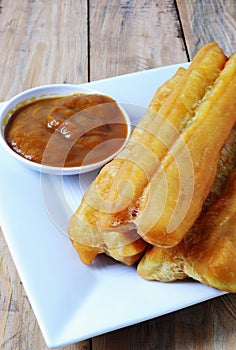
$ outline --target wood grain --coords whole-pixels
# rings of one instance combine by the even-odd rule
[[[188,52],[191,60],[199,48],[208,43],[214,41],[218,42],[228,56],[236,50],[236,4],[235,0],[197,0],[187,1],[177,0],[178,8],[183,30],[184,37],[186,41]]]
[[[232,295],[228,295],[175,312],[149,321],[93,338],[93,349],[100,350],[124,350],[122,349],[134,350],[138,349],[143,350],[151,350],[162,349],[175,350],[173,349],[184,350],[189,349],[193,350],[197,349],[208,350],[226,350],[235,348],[236,336],[235,330],[236,320],[235,305],[236,297]],[[138,300],[137,305],[141,302],[146,302]]]
[[[170,0],[156,1],[135,0],[107,1],[102,1],[90,0],[90,7],[90,76],[91,80],[99,79],[126,73],[148,69],[170,64],[183,62],[187,61],[187,57],[180,27],[174,1]]]
[[[0,91],[0,101],[8,99],[17,93],[28,88],[38,85],[53,83],[80,83],[88,81],[88,57],[87,4],[85,0],[71,0],[49,1],[15,1],[4,0],[1,2],[0,25],[0,34],[1,38],[0,43],[1,60],[0,71],[1,80]]]
[[[108,0],[58,0],[46,1],[24,0],[0,0],[0,48],[1,56],[0,75],[1,79],[0,92],[0,101],[8,99],[23,89],[42,84],[53,83],[80,83],[88,81],[180,62],[188,61],[204,43],[217,40],[228,54],[236,50],[236,4],[234,0],[195,0],[191,1],[173,0],[122,0],[118,1]],[[66,350],[111,350],[201,349],[205,350],[234,349],[236,341],[236,295],[228,295],[142,323],[106,334],[72,345],[60,348]],[[37,349],[44,350],[48,349],[42,336],[37,322],[9,252],[5,239],[0,231],[0,350],[22,349],[33,350]],[[146,301],[138,300],[137,304]]]

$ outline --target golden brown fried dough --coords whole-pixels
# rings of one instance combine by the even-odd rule
[[[187,276],[184,271],[184,265],[183,256],[185,252],[183,242],[180,242],[177,246],[170,248],[164,248],[153,246],[151,246],[149,250],[147,250],[145,254],[142,258],[137,267],[137,271],[140,276],[145,279],[150,280],[154,280],[164,282],[172,282],[177,280],[186,278]]]
[[[176,78],[171,80],[159,90],[150,105],[142,120],[136,128],[125,150],[102,170],[86,194],[81,205],[71,220],[68,231],[72,241],[76,241],[76,248],[84,262],[90,262],[99,253],[104,252],[125,263],[134,263],[140,256],[146,247],[146,243],[140,239],[132,222],[137,213],[140,198],[144,189],[155,173],[168,150],[194,115],[199,102],[218,76],[226,61],[225,55],[215,42],[206,46],[199,51],[189,68],[182,78],[179,84],[173,83]],[[91,259],[87,259],[86,246],[88,244]],[[133,260],[127,255],[127,251],[132,251]],[[95,248],[92,255],[91,247]]]
[[[236,292],[236,207],[236,168],[234,168],[223,193],[219,200],[209,209],[202,219],[198,229],[199,233],[191,249],[187,251],[184,264],[184,270],[187,275],[208,285],[224,291],[232,292]]]
[[[223,70],[213,86],[205,95],[191,123],[187,126],[162,162],[158,169],[143,193],[142,200],[140,207],[141,210],[135,221],[139,234],[148,242],[154,245],[166,247],[171,247],[176,245],[182,240],[196,220],[200,213],[204,202],[213,184],[216,175],[217,163],[220,156],[220,151],[229,136],[232,129],[236,121],[236,53],[227,62]]]
[[[218,200],[225,186],[228,176],[236,164],[236,125],[230,135],[226,144],[221,151],[221,155],[218,162],[216,178],[209,194],[203,206],[202,211],[200,216],[186,236],[177,246],[170,248],[164,248],[153,246],[147,251],[139,263],[137,269],[140,276],[149,280],[156,280],[164,282],[171,282],[179,279],[183,279],[187,277],[184,267],[185,256],[194,244],[196,239],[199,240],[201,233],[199,227],[201,224],[201,218],[211,205]]]
[[[147,245],[132,229],[130,232],[124,245],[124,239],[118,244],[116,243],[116,247],[107,249],[103,239],[102,233],[98,230],[97,221],[101,213],[99,207],[91,205],[87,199],[93,197],[94,193],[97,194],[97,187],[102,195],[101,201],[109,191],[116,177],[120,172],[120,168],[125,164],[125,159],[115,159],[104,167],[101,171],[95,182],[91,185],[84,197],[81,204],[76,212],[72,217],[69,224],[68,231],[70,238],[82,261],[86,264],[90,264],[98,254],[106,252],[108,255],[112,255],[115,259],[124,263],[130,265],[137,261],[145,249]],[[133,131],[129,142],[124,152],[131,152],[134,146],[142,136],[144,131],[155,117],[155,111],[158,111],[164,100],[170,95],[172,91],[182,78],[185,72],[185,68],[180,68],[174,76],[160,87],[157,90],[144,117]],[[128,177],[129,179],[129,172],[127,172]],[[132,163],[127,165],[132,165]]]

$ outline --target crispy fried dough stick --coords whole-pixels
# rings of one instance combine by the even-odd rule
[[[139,234],[147,241],[152,244],[158,246],[169,247],[177,245],[183,238],[191,227],[199,215],[203,204],[210,190],[215,178],[216,172],[217,162],[219,158],[221,149],[225,143],[236,121],[236,54],[233,54],[226,64],[218,79],[216,81],[213,87],[205,96],[191,124],[184,131],[163,161],[161,166],[151,180],[144,192],[140,208],[141,210],[135,221]],[[192,162],[194,173],[192,174],[191,164],[186,162],[186,153],[188,153]]]
[[[158,114],[156,109],[149,108],[143,119],[149,121],[144,128],[142,122],[135,130],[134,136],[121,154],[102,171],[87,193],[85,199],[90,209],[84,211],[82,207],[77,213],[83,222],[79,229],[80,233],[75,235],[69,233],[73,240],[77,241],[77,251],[79,247],[78,244],[84,243],[95,247],[94,256],[99,252],[105,252],[117,259],[117,255],[123,257],[128,258],[130,250],[135,258],[140,257],[136,253],[136,244],[140,254],[146,246],[137,242],[138,236],[133,226],[129,224],[132,218],[134,205],[141,195],[144,188],[150,180],[158,167],[160,161],[177,138],[179,133],[194,115],[197,104],[214,81],[224,65],[226,59],[222,51],[215,42],[202,48],[195,57],[190,67],[179,84],[161,106]],[[95,222],[93,233],[93,237],[85,238],[81,229],[85,222],[91,220],[90,215]],[[79,255],[85,254],[86,247],[83,247],[83,252]]]
[[[164,248],[153,246],[147,251],[139,263],[137,269],[140,276],[149,280],[156,280],[164,282],[172,282],[177,280],[186,278],[187,276],[184,268],[185,256],[194,244],[196,239],[201,239],[201,219],[206,212],[219,198],[225,186],[228,177],[233,168],[236,166],[236,125],[230,135],[225,146],[222,149],[220,158],[218,162],[216,178],[209,194],[203,206],[202,211],[200,216],[189,231],[187,235],[177,246],[170,248]]]
[[[152,121],[146,128],[141,127],[134,129],[138,136],[132,153],[126,153],[126,149],[118,155],[117,159],[124,159],[125,161],[122,165],[107,194],[108,206],[102,209],[98,224],[101,229],[107,229],[124,224],[133,219],[133,209],[142,194],[144,188],[150,180],[158,167],[160,162],[178,137],[182,130],[193,117],[199,101],[204,95],[206,91],[214,82],[225,63],[226,59],[222,51],[217,44],[213,43],[205,46],[198,52],[189,68],[183,77],[181,82],[158,109],[152,107],[152,102],[150,110],[155,112],[155,116]],[[126,201],[127,193],[130,193],[131,201]],[[151,112],[148,111],[145,117]]]
[[[97,254],[104,253],[105,249],[105,246],[101,245],[103,238],[99,235],[97,227],[97,221],[101,213],[87,202],[86,197],[84,197],[81,204],[78,209],[72,217],[68,229],[69,235],[75,248],[79,254],[82,261],[87,264],[91,263]],[[154,111],[158,111],[162,103],[170,94],[182,78],[185,72],[185,68],[180,68],[172,78],[164,83],[156,92],[150,103],[147,114],[141,120],[133,132],[126,148],[131,151],[133,146],[133,141],[138,141],[140,131],[145,130],[152,121],[154,117]],[[111,185],[120,168],[125,161],[120,159],[115,159],[104,167],[96,180],[90,187],[87,192],[86,196],[92,196],[94,189],[94,187],[99,186],[101,192],[106,190],[106,186]],[[139,257],[146,247],[146,243],[141,239],[135,235],[134,243],[117,249],[114,249],[113,254],[117,260],[119,260],[128,265],[133,264]]]
[[[204,216],[199,227],[200,234],[194,244],[192,248],[188,251],[184,260],[184,272],[189,276],[203,283],[221,290],[236,293],[236,252],[235,248],[236,240],[236,168],[235,168],[230,176],[225,189],[221,197],[208,211]]]

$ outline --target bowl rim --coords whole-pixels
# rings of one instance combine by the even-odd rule
[[[54,175],[72,175],[86,173],[100,168],[113,159],[124,148],[128,141],[131,131],[131,121],[129,115],[122,105],[111,96],[97,90],[74,84],[48,84],[34,87],[23,91],[17,94],[7,101],[0,110],[0,142],[4,148],[8,153],[27,167],[39,172]],[[62,167],[46,165],[32,161],[23,157],[14,151],[7,143],[4,136],[4,131],[7,124],[11,117],[18,108],[31,102],[49,97],[66,96],[77,92],[82,93],[101,94],[113,98],[116,102],[123,114],[127,127],[127,135],[122,145],[118,150],[102,160],[101,161],[85,165],[69,167]]]

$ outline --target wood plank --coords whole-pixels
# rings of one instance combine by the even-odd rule
[[[0,74],[1,78],[0,93],[0,101],[8,99],[17,93],[23,90],[37,85],[41,85],[51,83],[80,83],[88,81],[87,36],[87,3],[83,0],[78,0],[42,1],[22,1],[4,0],[1,2],[0,25],[0,47],[1,57]]]
[[[199,48],[207,43],[215,41],[221,46],[227,55],[229,55],[236,51],[236,2],[233,0],[210,0],[206,1],[202,0],[201,1],[197,0],[188,1],[176,0],[177,3],[187,47],[191,58],[191,60]]]
[[[89,9],[90,13],[90,21],[89,25],[90,37],[90,79],[94,80],[157,67],[187,61],[187,58],[174,1],[170,0],[156,1],[134,0],[129,1],[125,0],[118,1],[106,0],[101,1],[91,0]]]
[[[202,349],[206,350],[210,349],[219,350],[223,350],[234,349],[236,341],[236,335],[235,331],[236,321],[236,295],[228,295],[199,304],[155,319],[122,329],[103,335],[93,338],[93,349],[98,350],[121,350],[125,349],[132,350],[143,349],[141,350],[160,349],[176,349],[180,350],[193,349]],[[146,301],[137,300],[137,308],[139,303]]]

